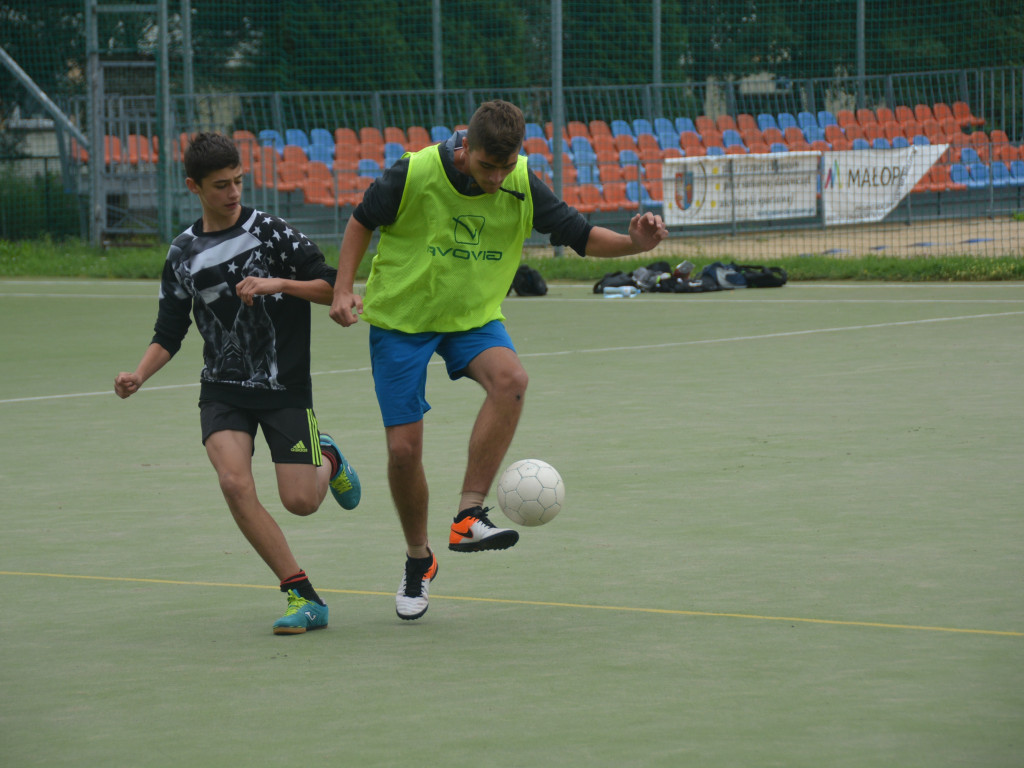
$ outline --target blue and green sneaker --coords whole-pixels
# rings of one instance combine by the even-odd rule
[[[330,480],[330,490],[340,506],[348,510],[354,509],[359,503],[361,496],[361,487],[358,475],[346,459],[333,439],[327,433],[320,433],[320,444],[322,449],[334,451],[338,459],[339,468]]]
[[[296,590],[288,590],[288,608],[283,616],[273,624],[273,634],[300,634],[310,630],[326,628],[328,624],[328,606],[302,598]]]

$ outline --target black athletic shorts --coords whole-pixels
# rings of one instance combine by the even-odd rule
[[[218,401],[200,401],[202,436],[203,445],[214,432],[229,430],[247,432],[255,440],[258,426],[262,430],[274,463],[289,464],[311,464],[318,467],[323,463],[317,421],[312,409],[294,408],[272,409],[250,409],[238,407]]]

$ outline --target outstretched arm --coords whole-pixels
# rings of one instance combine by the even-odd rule
[[[620,234],[606,228],[595,226],[591,231],[587,242],[586,255],[601,258],[613,258],[632,255],[652,250],[669,234],[660,215],[647,212],[636,215],[631,219],[627,234]]]
[[[123,399],[128,397],[138,391],[146,380],[162,368],[171,358],[171,354],[160,344],[152,343],[147,349],[134,372],[121,372],[115,377],[114,384],[115,393]]]
[[[331,305],[330,316],[334,321],[345,327],[355,324],[363,310],[362,297],[354,293],[353,287],[356,272],[372,239],[373,230],[368,229],[353,216],[348,220],[340,250],[338,271],[333,294],[333,301]]]

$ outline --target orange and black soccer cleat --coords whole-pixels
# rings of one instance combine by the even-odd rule
[[[449,549],[454,551],[471,552],[507,549],[516,544],[520,534],[515,530],[496,527],[487,516],[488,508],[477,506],[461,511],[455,519],[450,529]]]

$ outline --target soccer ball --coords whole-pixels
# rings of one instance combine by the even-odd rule
[[[561,477],[555,468],[542,460],[525,459],[514,462],[504,471],[497,485],[497,498],[499,507],[510,520],[524,526],[538,526],[549,522],[558,514],[564,501],[565,487]]]

